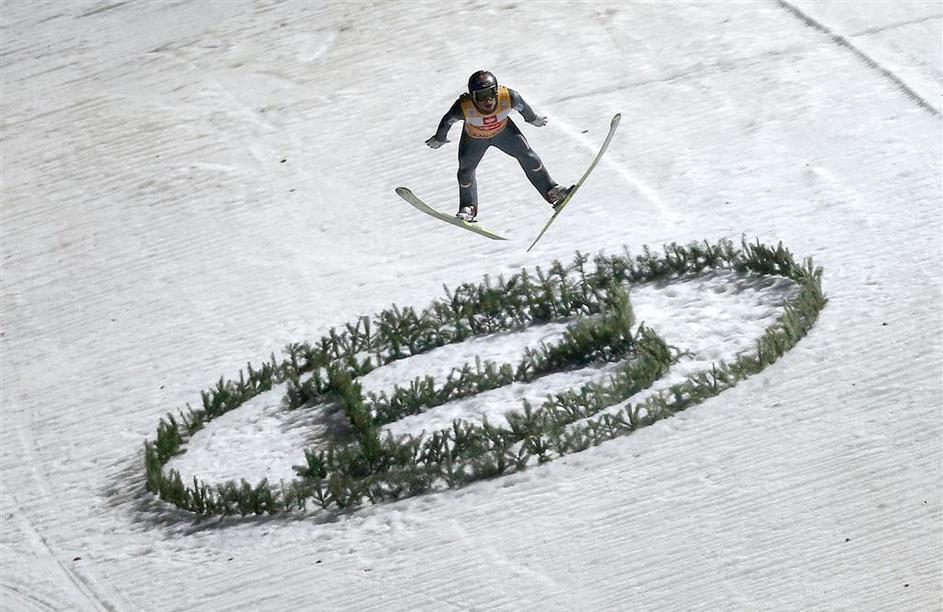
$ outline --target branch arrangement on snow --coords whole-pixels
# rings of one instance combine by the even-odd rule
[[[305,510],[310,502],[321,508],[347,508],[465,485],[477,480],[504,475],[593,446],[664,419],[717,394],[773,363],[808,333],[826,302],[821,289],[821,272],[809,259],[799,264],[785,247],[725,241],[669,245],[656,253],[645,247],[639,256],[576,255],[570,266],[554,262],[549,270],[521,271],[509,279],[485,277],[480,284],[463,284],[421,311],[396,306],[329,332],[314,345],[303,343],[286,346],[285,357],[239,373],[239,380],[223,380],[202,395],[203,406],[160,419],[155,441],[145,441],[146,489],[182,509],[200,514],[243,515]],[[636,324],[626,285],[695,275],[722,269],[753,275],[788,277],[800,290],[787,301],[782,315],[757,341],[755,351],[721,362],[635,404],[626,402],[666,374],[679,355],[650,328]],[[164,470],[165,463],[185,450],[185,442],[206,423],[282,383],[288,385],[283,404],[289,409],[315,405],[344,412],[348,428],[322,448],[306,449],[306,465],[294,467],[298,477],[289,483],[233,481],[210,486],[196,479],[187,487],[177,470]],[[392,362],[478,337],[521,329],[553,321],[571,321],[560,341],[527,350],[517,364],[477,360],[454,369],[440,385],[431,377],[418,378],[387,393],[364,393],[357,378]],[[617,365],[609,379],[551,395],[537,407],[526,401],[520,409],[505,412],[506,426],[457,420],[448,428],[422,435],[380,436],[382,426],[455,400],[516,383],[529,383],[549,374],[608,363]]]

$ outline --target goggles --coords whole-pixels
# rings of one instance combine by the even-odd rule
[[[496,98],[497,93],[496,91],[496,87],[489,87],[482,89],[473,91],[472,94],[474,100],[480,102]]]

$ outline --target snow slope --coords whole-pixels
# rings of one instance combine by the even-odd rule
[[[0,606],[3,610],[374,609],[616,609],[935,610],[943,606],[943,331],[941,133],[941,8],[939,2],[565,3],[257,3],[3,2],[0,6],[0,180],[2,184],[2,376]],[[324,519],[268,518],[197,523],[143,492],[142,446],[166,412],[199,401],[199,391],[282,348],[393,304],[422,306],[448,285],[572,258],[572,254],[743,235],[786,246],[823,267],[829,303],[811,334],[774,366],[693,410],[613,442],[515,476]],[[487,66],[551,120],[547,128],[522,127],[557,181],[572,180],[585,168],[615,111],[624,113],[620,133],[578,198],[531,253],[523,252],[548,213],[513,161],[492,150],[479,167],[481,219],[513,240],[496,244],[428,219],[397,200],[392,188],[406,184],[431,203],[450,208],[456,197],[454,143],[434,152],[422,145],[473,70]],[[188,459],[206,452],[226,476],[241,452],[257,458],[256,468],[282,470],[303,422],[279,428],[264,422],[237,447],[237,426],[214,447],[205,439]],[[713,337],[716,318],[685,316],[675,332],[692,342]],[[660,332],[670,336],[672,313],[692,313],[693,291],[682,290]],[[747,329],[753,309],[722,309],[735,329]]]

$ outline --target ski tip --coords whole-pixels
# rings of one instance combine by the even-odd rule
[[[613,117],[611,121],[611,125],[617,125],[621,120],[621,113],[616,113]]]
[[[398,194],[402,195],[404,193],[411,193],[411,192],[408,188],[400,186],[395,188],[395,192]]]

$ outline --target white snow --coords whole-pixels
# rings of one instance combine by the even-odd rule
[[[939,2],[460,3],[8,1],[0,5],[0,188],[2,192],[0,610],[599,610],[933,610],[943,608],[943,145],[941,141],[943,11]],[[828,302],[811,334],[771,368],[698,407],[625,437],[513,476],[331,517],[195,520],[143,492],[142,450],[163,415],[200,402],[200,391],[294,342],[316,339],[330,328],[394,304],[422,307],[448,286],[592,253],[742,236],[784,246],[823,267]],[[530,254],[524,252],[548,213],[513,160],[492,150],[479,166],[480,219],[511,241],[494,243],[420,215],[392,193],[400,184],[447,211],[457,200],[455,142],[434,152],[423,145],[472,71],[488,67],[550,119],[546,128],[521,127],[557,181],[574,180],[585,168],[616,111],[624,118],[608,153],[577,198]],[[632,289],[636,313],[668,340],[697,354],[691,368],[744,350],[777,313],[787,286],[740,288],[722,278]],[[289,477],[317,425],[311,412],[286,413],[274,391],[210,424],[173,465],[202,479]],[[462,363],[479,350],[509,360],[552,328],[458,346],[449,358]],[[378,390],[442,366],[418,358],[375,373]],[[472,418],[504,412],[505,395],[442,408]],[[417,431],[434,426],[432,415],[390,426]],[[580,373],[550,383],[572,385]]]

